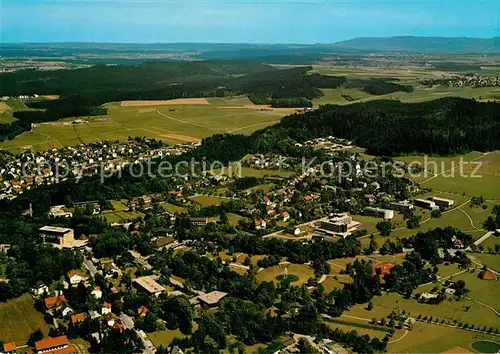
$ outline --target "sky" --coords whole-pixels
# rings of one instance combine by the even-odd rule
[[[385,0],[299,0],[295,1],[277,0],[116,0],[0,0],[1,29],[0,38],[3,43],[20,42],[104,42],[137,43],[204,42],[215,43],[329,43],[358,37],[421,36],[469,37],[489,38],[499,36],[500,1],[484,0],[435,0],[431,1]]]

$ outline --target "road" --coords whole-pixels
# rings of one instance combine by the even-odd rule
[[[134,328],[135,324],[133,318],[129,316],[122,312],[119,316],[123,323],[125,327],[126,328],[130,329],[134,329],[134,330],[143,343],[144,347],[143,354],[153,354],[156,352],[156,348],[143,331],[140,331]]]

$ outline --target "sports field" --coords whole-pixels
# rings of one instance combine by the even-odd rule
[[[44,335],[48,335],[49,330],[51,326],[46,323],[43,318],[43,315],[34,308],[34,302],[29,294],[25,294],[18,298],[10,300],[6,303],[0,303],[0,340],[6,342],[15,342],[19,346],[25,344],[31,333],[40,329],[41,329]]]
[[[238,107],[218,110],[219,106],[211,104],[181,104],[169,105],[163,104],[157,105],[153,102],[141,101],[135,105],[129,102],[122,106],[121,102],[110,103],[106,105],[108,112],[107,116],[89,117],[78,117],[80,123],[72,123],[73,119],[35,125],[32,131],[24,133],[10,141],[1,143],[0,147],[16,153],[24,146],[31,146],[36,150],[42,150],[105,140],[126,140],[129,136],[148,137],[164,141],[171,144],[200,141],[204,137],[219,133],[250,134],[256,130],[278,122],[287,113],[272,111],[263,111]],[[143,104],[153,104],[148,106]]]

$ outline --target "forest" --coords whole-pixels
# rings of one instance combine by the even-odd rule
[[[421,153],[446,155],[463,153],[471,151],[492,151],[500,148],[500,105],[495,103],[481,103],[474,100],[450,97],[422,103],[404,103],[392,100],[380,100],[343,106],[326,105],[312,112],[287,116],[278,124],[255,133],[251,138],[254,146],[258,146],[261,152],[287,149],[292,143],[306,141],[317,137],[334,136],[351,140],[355,144],[365,148],[373,154],[386,155]]]
[[[400,91],[407,91],[413,88],[384,80],[377,79],[348,81],[345,77],[326,76],[318,74],[308,74],[314,67],[306,66],[279,70],[271,66],[256,62],[242,61],[208,61],[186,62],[148,62],[137,65],[98,65],[84,69],[49,71],[23,70],[12,73],[0,73],[0,96],[32,95],[60,95],[58,100],[36,100],[25,102],[30,110],[16,111],[12,114],[19,120],[8,125],[2,125],[0,132],[0,140],[10,140],[21,133],[30,129],[31,123],[47,122],[69,117],[105,115],[107,111],[101,106],[105,103],[126,100],[147,100],[206,97],[220,97],[238,95],[246,95],[256,104],[269,104],[275,107],[312,107],[312,99],[322,96],[322,88],[335,88],[352,85],[368,93],[377,95]]]

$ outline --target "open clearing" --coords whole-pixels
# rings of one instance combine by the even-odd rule
[[[144,100],[124,101],[120,102],[122,107],[131,107],[152,106],[162,106],[169,105],[167,106],[176,105],[206,105],[211,104],[204,98],[186,98],[184,99],[158,100]]]
[[[6,303],[0,304],[0,340],[7,342],[15,341],[18,346],[23,345],[26,343],[31,333],[39,329],[41,329],[44,335],[48,335],[49,329],[52,327],[46,323],[43,318],[43,315],[35,309],[33,300],[29,294],[25,294],[18,298],[10,300]]]

